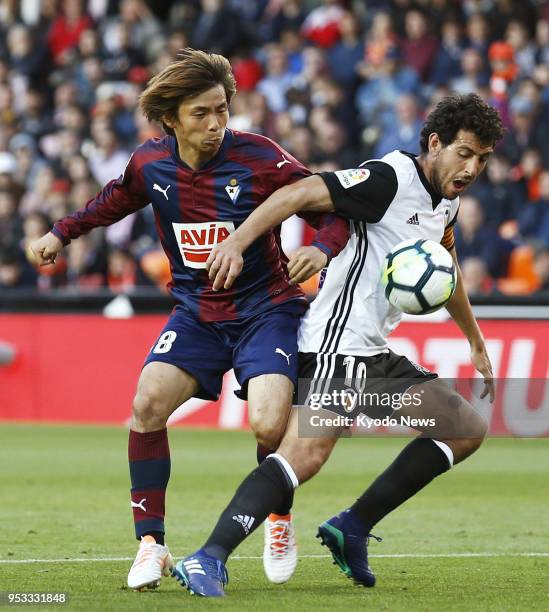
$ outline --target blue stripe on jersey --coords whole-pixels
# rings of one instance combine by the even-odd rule
[[[254,173],[250,168],[231,160],[226,160],[223,165],[222,172],[216,173],[214,183],[217,215],[220,220],[232,220],[235,225],[235,229],[242,224],[255,208],[257,195],[254,189]],[[270,297],[268,286],[271,276],[270,271],[266,263],[265,238],[261,236],[246,252],[243,269],[234,285],[238,292],[234,299],[235,306],[238,313],[248,313],[254,306],[265,302],[270,303]],[[236,186],[241,187],[235,202],[229,197],[226,187],[231,187],[231,182],[236,182]]]

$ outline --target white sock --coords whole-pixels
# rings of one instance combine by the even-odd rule
[[[432,440],[442,451],[446,456],[448,460],[449,464],[449,468],[453,467],[454,460],[454,456],[453,452],[449,446],[446,443],[433,439]]]

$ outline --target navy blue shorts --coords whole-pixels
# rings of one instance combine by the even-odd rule
[[[146,359],[145,364],[158,361],[174,365],[188,372],[199,382],[200,388],[195,397],[210,400],[217,399],[221,391],[223,376],[229,369],[234,368],[236,379],[242,388],[237,396],[247,399],[247,386],[250,379],[259,375],[275,373],[285,375],[296,385],[298,373],[297,329],[305,306],[300,302],[289,302],[274,307],[270,310],[243,320],[206,323],[201,322],[183,306],[177,305]]]

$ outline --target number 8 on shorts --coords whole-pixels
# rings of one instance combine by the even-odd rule
[[[178,334],[174,331],[165,331],[160,337],[157,343],[154,347],[152,352],[156,354],[161,354],[166,353],[170,351],[175,340]]]

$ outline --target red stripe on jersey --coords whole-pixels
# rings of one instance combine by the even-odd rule
[[[133,160],[137,168],[141,168],[148,164],[165,158],[171,156],[171,152],[168,141],[168,137],[164,137],[162,138],[154,138],[145,142],[144,144],[136,149],[133,155]]]

